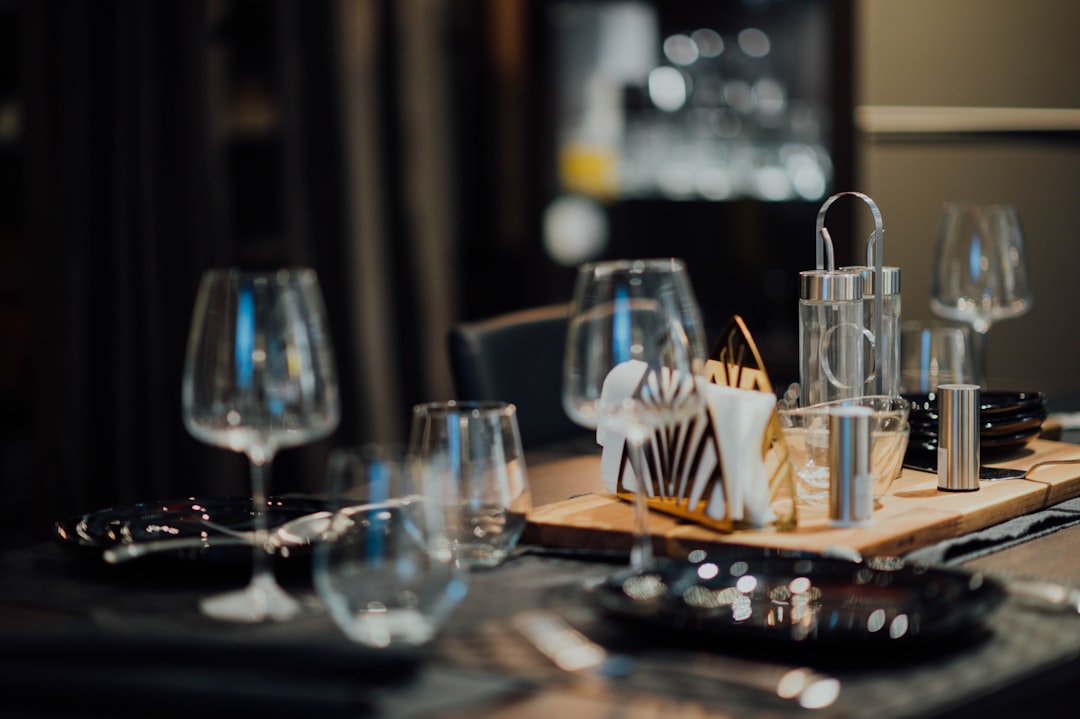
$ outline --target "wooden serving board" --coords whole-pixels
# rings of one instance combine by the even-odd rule
[[[789,532],[769,530],[720,533],[699,525],[687,523],[654,511],[650,512],[650,532],[658,555],[679,556],[694,548],[706,549],[727,543],[819,552],[835,546],[854,549],[866,556],[904,554],[939,541],[960,536],[1080,495],[1080,463],[1039,468],[1030,478],[980,483],[980,490],[969,492],[938,491],[936,474],[905,469],[891,486],[867,527],[833,528],[828,521],[826,508],[800,504],[798,528]],[[530,514],[524,541],[548,547],[627,550],[632,544],[633,506],[603,490],[599,475],[600,457],[596,456],[560,460],[528,468],[535,495],[545,481],[564,488],[576,487],[588,493],[536,506]],[[1038,439],[1007,461],[990,462],[994,466],[1026,468],[1042,460],[1080,459],[1080,445]]]

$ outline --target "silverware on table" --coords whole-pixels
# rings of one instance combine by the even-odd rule
[[[639,669],[643,671],[676,672],[730,685],[764,692],[784,700],[794,701],[805,709],[819,709],[832,705],[840,693],[839,679],[821,674],[807,667],[778,666],[716,655],[695,657],[690,662],[685,655],[671,656],[645,661],[625,654],[611,653],[576,629],[558,614],[550,610],[531,610],[516,614],[512,620],[514,626],[533,646],[563,671],[605,678],[624,677]]]

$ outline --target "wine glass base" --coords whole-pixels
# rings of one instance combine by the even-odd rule
[[[244,623],[260,623],[270,621],[281,622],[295,619],[301,610],[301,604],[276,583],[266,584],[254,582],[242,589],[205,598],[199,601],[199,607],[203,614],[216,620]]]

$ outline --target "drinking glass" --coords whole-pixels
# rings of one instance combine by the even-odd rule
[[[456,507],[447,516],[447,529],[458,561],[468,567],[493,567],[503,561],[516,544],[525,528],[526,516],[532,505],[515,404],[495,401],[445,401],[414,405],[409,447],[441,482],[446,501]]]
[[[252,576],[245,589],[211,597],[200,603],[204,613],[219,619],[254,622],[291,619],[299,611],[299,603],[282,589],[274,578],[266,514],[271,462],[278,450],[311,442],[330,434],[339,423],[338,384],[321,291],[314,270],[300,267],[253,273],[234,268],[209,270],[203,275],[197,295],[188,342],[182,388],[183,424],[200,441],[247,455],[250,464],[254,539]]]
[[[931,280],[931,309],[939,317],[972,325],[977,378],[985,390],[989,377],[987,359],[987,335],[993,323],[1027,313],[1033,302],[1033,291],[1020,218],[1016,208],[1010,205],[967,202],[948,202],[943,206]]]
[[[907,393],[933,393],[941,384],[976,383],[969,327],[962,325],[927,324],[915,321],[901,322],[900,349],[901,353],[900,390]]]
[[[830,479],[829,453],[830,435],[830,417],[837,409],[845,407],[865,407],[870,409],[870,456],[869,460],[874,502],[879,502],[901,471],[910,433],[910,402],[899,397],[883,395],[869,395],[856,398],[838,400],[801,407],[796,403],[782,398],[778,404],[778,416],[797,479],[797,493],[800,500],[809,505],[825,506],[828,502]]]
[[[647,488],[640,480],[645,465],[643,443],[656,428],[688,419],[700,411],[704,403],[696,383],[706,357],[703,324],[685,264],[679,258],[605,261],[579,266],[569,316],[562,396],[564,409],[573,421],[602,435],[612,433],[624,436],[634,479],[635,514],[634,540],[631,552],[631,568],[640,571],[652,563],[651,539],[648,531]],[[627,370],[635,374],[636,388],[627,398],[613,403],[604,390],[610,374],[616,379]]]
[[[468,574],[456,561],[446,530],[447,507],[440,487],[434,486],[436,479],[421,460],[397,447],[367,446],[334,450],[327,464],[328,497],[336,506],[326,540],[316,545],[312,560],[312,582],[332,619],[350,639],[371,648],[414,647],[430,641],[467,594]]]

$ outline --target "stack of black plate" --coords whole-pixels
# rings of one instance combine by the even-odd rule
[[[982,391],[980,395],[980,446],[982,455],[1002,455],[1019,449],[1038,437],[1047,414],[1045,394],[1038,392]],[[938,401],[935,393],[923,394],[903,394],[904,398],[912,402],[909,418],[910,428],[908,451],[926,454],[936,453],[938,446]]]

